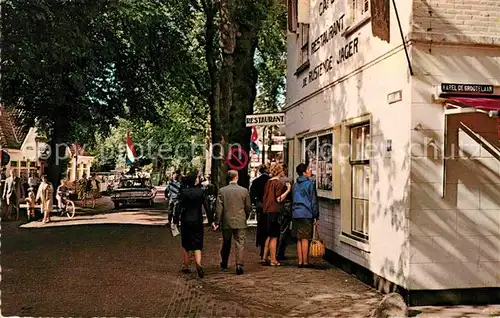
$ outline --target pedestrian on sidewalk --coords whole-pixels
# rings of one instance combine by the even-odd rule
[[[278,241],[277,256],[278,261],[285,260],[287,259],[286,254],[285,256],[286,249],[291,240],[291,233],[292,211],[292,191],[290,191],[283,201],[281,205],[281,221],[280,236]],[[283,166],[284,176],[280,180],[284,188],[287,183],[291,184],[293,188],[293,183],[292,179],[288,176],[288,167],[285,163]]]
[[[296,171],[299,176],[293,188],[293,201],[292,208],[293,226],[297,240],[297,245],[298,267],[308,267],[309,265],[308,257],[310,240],[312,239],[313,233],[313,227],[319,217],[319,213],[316,189],[315,185],[311,179],[311,170],[306,164],[302,163],[296,167]]]
[[[257,221],[256,240],[256,246],[260,248],[260,252],[261,262],[264,263],[264,252],[265,244],[267,237],[266,225],[264,218],[264,205],[263,203],[265,186],[270,177],[268,173],[268,167],[264,164],[259,167],[259,171],[260,175],[253,181],[250,187],[250,194],[252,203],[255,208],[256,212]]]
[[[96,174],[94,172],[91,177],[89,181],[89,191],[93,209],[95,208],[96,200],[99,196],[100,193],[99,188],[99,182],[96,178]]]
[[[43,213],[43,218],[42,223],[46,223],[50,222],[50,214],[53,208],[53,187],[51,183],[47,181],[47,176],[43,174],[42,178],[42,182],[39,187],[38,190],[36,201],[41,200],[41,209]]]
[[[236,247],[236,272],[239,276],[244,273],[244,248],[245,234],[247,226],[247,220],[251,211],[251,202],[249,193],[247,189],[238,185],[238,172],[231,169],[228,173],[229,185],[224,187],[219,190],[219,196],[215,223],[213,225],[214,229],[221,228],[222,231],[223,243],[221,251],[221,269],[225,270],[228,266],[228,262],[231,250],[231,244],[232,238],[234,238]]]
[[[168,185],[166,189],[166,196],[169,200],[168,213],[168,223],[172,225],[173,216],[178,213],[177,209],[179,201],[178,198],[180,193],[181,187],[181,175],[180,170],[177,170],[172,179]]]
[[[284,187],[280,179],[285,176],[282,163],[275,163],[270,170],[272,176],[266,184],[264,194],[264,208],[267,236],[264,252],[264,259],[268,265],[275,266],[280,266],[283,265],[277,261],[277,243],[280,236],[281,224],[280,220],[282,203],[291,190],[291,184],[287,182]]]
[[[205,181],[202,185],[204,189],[206,198],[208,205],[208,210],[206,210],[207,218],[209,226],[210,225],[214,222],[215,218],[216,207],[217,199],[217,192],[215,187],[212,183],[210,174]]]
[[[190,257],[190,253],[194,253],[198,276],[203,279],[204,273],[201,263],[203,246],[204,233],[203,218],[203,213],[202,208],[208,208],[203,189],[196,186],[196,175],[192,174],[184,178],[184,186],[178,195],[180,216],[175,218],[175,220],[180,220],[182,252],[183,252],[183,263],[182,272],[189,273]]]
[[[87,177],[86,173],[83,173],[82,178],[78,180],[77,186],[77,190],[78,198],[81,202],[81,206],[86,208],[87,192],[88,184]]]

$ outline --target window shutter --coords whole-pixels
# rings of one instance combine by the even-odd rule
[[[297,7],[297,1],[299,0],[288,0],[288,30],[291,32],[296,32],[297,30],[297,20],[298,16]]]
[[[298,15],[298,23],[309,23],[309,19],[310,9],[309,0],[298,0],[298,7],[297,11]]]

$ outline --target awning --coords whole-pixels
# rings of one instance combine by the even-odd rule
[[[486,113],[491,115],[490,111],[500,111],[500,99],[491,98],[469,97],[454,97],[446,100],[445,103],[446,106],[453,106],[457,108],[453,109],[449,109],[445,110],[445,114],[448,115],[463,113],[480,112]],[[496,114],[498,126],[498,137],[500,141],[500,117]]]
[[[489,110],[500,110],[500,99],[490,98],[484,98],[476,97],[478,98],[470,97],[455,97],[446,99],[446,104],[450,104],[463,107],[471,107],[476,109]]]

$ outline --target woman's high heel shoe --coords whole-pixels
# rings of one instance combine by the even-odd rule
[[[197,265],[197,271],[199,278],[203,278],[204,276],[204,272],[203,268],[199,265]]]

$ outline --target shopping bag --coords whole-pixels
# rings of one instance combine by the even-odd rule
[[[315,223],[313,227],[313,238],[311,242],[309,252],[309,256],[313,258],[321,258],[324,256],[325,252],[325,248],[323,242],[320,240],[317,223]]]
[[[171,228],[172,236],[175,237],[179,235],[180,233],[176,224],[171,224]]]

